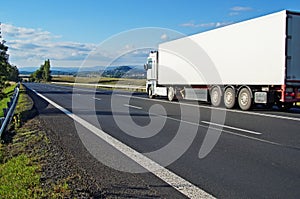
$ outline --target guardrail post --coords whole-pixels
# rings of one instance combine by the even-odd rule
[[[8,108],[3,108],[4,117],[6,117],[6,116],[8,112]]]
[[[1,127],[4,121],[4,117],[1,117],[0,120],[0,127]]]

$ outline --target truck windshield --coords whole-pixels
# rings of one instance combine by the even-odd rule
[[[152,69],[152,60],[148,60],[148,64],[147,68],[150,69]]]

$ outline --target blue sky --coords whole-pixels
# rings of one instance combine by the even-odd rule
[[[112,0],[108,1],[94,0],[40,0],[1,0],[0,20],[2,24],[2,34],[9,47],[10,59],[11,63],[16,65],[20,68],[28,66],[40,66],[44,60],[49,58],[54,66],[63,66],[68,67],[80,66],[91,54],[99,56],[99,61],[90,62],[85,65],[104,65],[109,63],[122,53],[113,54],[120,49],[134,50],[138,49],[132,56],[127,55],[119,64],[140,64],[148,51],[139,49],[144,46],[143,39],[153,43],[153,47],[166,40],[178,37],[172,30],[188,35],[267,14],[285,9],[300,11],[300,3],[295,0],[275,0],[271,1],[263,0],[215,0],[206,1],[198,0],[191,1],[175,0]],[[118,36],[114,37],[130,30],[145,27],[159,27],[165,29],[158,29],[156,34],[149,35],[139,32],[122,42],[123,47],[117,44]],[[97,53],[93,52],[96,48]]]

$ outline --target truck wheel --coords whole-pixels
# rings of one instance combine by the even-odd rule
[[[151,87],[149,87],[148,90],[148,96],[150,99],[154,98],[153,92],[153,88]]]
[[[229,87],[225,90],[224,95],[224,103],[226,108],[231,109],[235,106],[236,99],[235,94],[235,90],[233,88]]]
[[[168,99],[169,101],[173,101],[175,97],[175,89],[173,87],[169,87],[168,90]]]
[[[220,106],[222,98],[221,91],[221,89],[220,88],[216,86],[217,87],[213,87],[213,89],[211,91],[211,103],[212,105],[218,107],[216,106]]]
[[[238,101],[239,107],[243,110],[249,110],[251,108],[252,104],[251,91],[250,92],[248,88],[242,88],[239,93],[238,97]]]

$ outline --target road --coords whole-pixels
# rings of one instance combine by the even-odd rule
[[[56,108],[63,107],[66,113],[76,120],[73,130],[63,129],[68,132],[78,134],[87,151],[101,163],[125,173],[137,173],[144,172],[145,168],[151,172],[138,176],[153,187],[159,182],[161,187],[163,183],[170,189],[155,189],[164,197],[182,198],[187,197],[207,197],[211,196],[219,198],[299,198],[300,191],[300,109],[293,109],[289,112],[280,112],[276,110],[266,110],[259,108],[246,112],[212,107],[206,104],[197,103],[188,101],[170,102],[164,99],[148,99],[144,93],[131,93],[123,91],[97,90],[85,88],[70,87],[45,84],[27,83],[26,86],[58,106]],[[154,169],[160,166],[167,168],[161,174],[151,170],[147,164],[154,165]],[[64,128],[64,121],[61,126],[55,128]],[[48,119],[55,116],[49,114]],[[144,166],[143,161],[148,162]],[[137,164],[138,160],[143,162]],[[173,176],[171,181],[169,175]],[[89,130],[90,135],[86,135]]]

